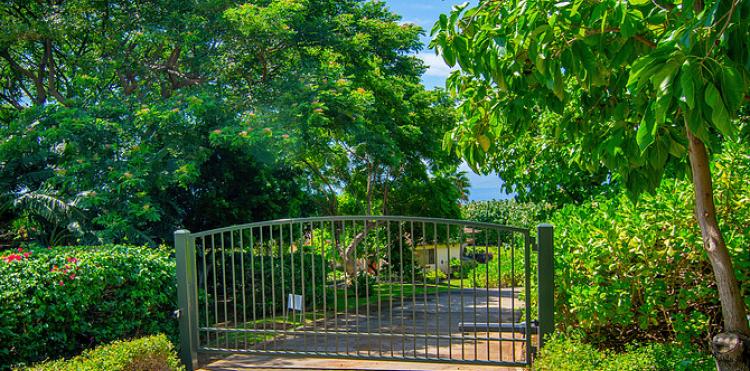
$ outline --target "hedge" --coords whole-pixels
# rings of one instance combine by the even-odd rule
[[[705,346],[720,329],[722,319],[714,275],[703,248],[699,226],[694,216],[692,184],[686,180],[665,180],[653,195],[643,195],[635,204],[625,195],[608,199],[598,199],[579,206],[567,206],[555,213],[552,222],[555,226],[555,259],[556,321],[562,331],[581,334],[587,342],[618,348],[634,341],[675,341]],[[750,307],[750,255],[747,250],[750,240],[750,184],[747,180],[750,166],[749,146],[727,143],[713,164],[714,182],[718,218],[740,283],[741,296]]]
[[[140,247],[110,245],[94,247],[67,247],[39,248],[0,253],[0,365],[17,366],[54,358],[73,356],[88,348],[115,340],[161,333],[176,339],[177,322],[170,316],[176,307],[176,290],[175,263],[168,250]]]
[[[160,370],[169,371],[184,370],[178,359],[172,344],[166,336],[161,334],[128,341],[119,341],[109,344],[100,346],[94,349],[85,351],[84,353],[69,360],[51,361],[35,365],[26,369],[36,371],[69,371],[97,371],[101,370],[116,371],[151,371]]]

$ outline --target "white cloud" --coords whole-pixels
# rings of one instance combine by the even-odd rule
[[[429,22],[425,20],[418,18],[415,18],[411,19],[404,19],[400,21],[396,22],[401,25],[406,24],[411,24],[419,26],[423,28],[424,30],[429,24]]]
[[[425,73],[426,76],[430,76],[446,78],[450,75],[451,71],[455,70],[457,68],[452,68],[447,65],[444,61],[441,56],[436,55],[432,52],[417,53],[417,57],[423,60],[428,67],[427,71]]]

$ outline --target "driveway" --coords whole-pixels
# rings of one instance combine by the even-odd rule
[[[297,328],[293,334],[280,335],[273,340],[258,344],[252,349],[259,351],[259,355],[235,355],[224,361],[243,359],[276,368],[280,363],[292,368],[295,363],[304,363],[309,366],[322,362],[360,362],[351,360],[315,360],[311,358],[291,358],[285,355],[263,354],[264,351],[292,353],[297,352],[316,352],[347,356],[406,358],[416,360],[438,359],[442,360],[521,361],[525,359],[525,342],[510,340],[523,338],[523,333],[475,332],[459,332],[459,323],[506,323],[519,322],[525,304],[517,298],[522,289],[471,289],[467,288],[448,291],[417,296],[415,302],[412,297],[396,298],[392,301],[386,300],[346,313],[338,313],[336,317],[322,318],[302,328]],[[476,365],[450,365],[451,369],[478,369]],[[418,369],[417,364],[406,362],[408,369]],[[215,370],[222,369],[219,363],[206,369]],[[300,335],[297,331],[313,332]],[[389,367],[402,367],[392,363]],[[493,339],[503,337],[503,341]]]

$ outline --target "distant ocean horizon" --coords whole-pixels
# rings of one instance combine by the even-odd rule
[[[469,193],[469,201],[501,200],[514,198],[515,194],[506,194],[502,188],[503,182],[501,178],[495,174],[487,175],[479,175],[475,173],[464,163],[459,168],[460,171],[465,171],[470,182]]]

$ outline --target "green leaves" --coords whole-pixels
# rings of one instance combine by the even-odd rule
[[[4,365],[25,364],[76,354],[90,345],[159,332],[167,334],[172,339],[176,338],[178,326],[170,316],[176,305],[175,262],[168,249],[114,245],[79,247],[44,247],[31,249],[28,258],[9,264],[0,259],[0,326],[5,352],[0,352],[0,363]]]
[[[184,367],[178,358],[174,345],[164,334],[141,337],[133,340],[119,341],[97,347],[71,359],[50,361],[34,365],[32,369],[36,371],[64,371],[97,370],[125,371],[133,368],[133,365],[142,365],[146,364],[151,368],[158,368],[179,371],[184,370]]]
[[[426,91],[419,78],[424,66],[411,52],[421,49],[419,26],[397,23],[397,17],[380,3],[326,0],[295,0],[192,2],[161,0],[139,6],[128,2],[114,8],[103,2],[72,0],[62,4],[32,3],[19,13],[10,4],[0,4],[0,23],[15,25],[1,31],[0,80],[5,81],[0,100],[0,181],[3,190],[47,191],[65,203],[80,203],[82,218],[55,221],[27,207],[13,209],[8,219],[20,221],[26,229],[52,234],[76,224],[87,234],[58,233],[60,243],[78,243],[98,241],[148,243],[169,238],[177,226],[196,228],[305,214],[336,213],[335,209],[320,210],[322,197],[335,202],[336,190],[348,184],[355,188],[362,186],[368,162],[376,164],[377,193],[388,193],[385,184],[399,186],[394,180],[403,170],[414,176],[455,164],[458,159],[439,150],[442,134],[456,122],[452,102],[444,93]],[[458,63],[453,46],[467,52],[472,40],[466,38],[444,39],[450,65]],[[67,107],[49,92],[50,86],[67,99]],[[457,19],[441,16],[443,26]],[[40,234],[29,237],[38,241],[49,240]],[[55,19],[54,33],[50,28],[49,19]],[[16,62],[22,69],[6,67]]]
[[[453,131],[453,148],[472,166],[498,171],[509,176],[534,169],[530,158],[512,163],[508,158],[518,157],[505,148],[527,146],[536,140],[528,137],[543,135],[552,148],[569,150],[566,158],[588,172],[607,171],[622,181],[634,194],[652,190],[658,185],[665,170],[673,166],[682,170],[687,153],[684,149],[686,121],[692,132],[716,151],[718,142],[735,134],[737,113],[747,104],[746,95],[750,65],[745,58],[748,48],[748,25],[739,21],[727,29],[720,21],[722,11],[715,0],[704,4],[706,11],[695,14],[678,6],[668,7],[649,1],[606,1],[593,4],[577,1],[552,3],[536,0],[524,1],[523,5],[485,0],[463,13],[451,13],[451,19],[433,28],[434,41],[467,38],[469,50],[444,42],[440,54],[450,53],[462,68],[450,78],[450,91],[461,104],[462,124]],[[511,139],[497,134],[486,156],[480,153],[483,146],[475,138],[487,128],[493,133],[512,133]],[[554,183],[547,184],[549,192],[562,181],[554,176]],[[722,39],[717,33],[726,32],[732,35]],[[601,143],[619,143],[614,148]],[[495,43],[471,42],[487,39]],[[530,184],[517,184],[517,188],[525,188]]]
[[[711,121],[722,134],[730,137],[734,137],[734,131],[727,111],[721,96],[717,88],[713,84],[709,82],[706,86],[704,93],[704,98],[706,103],[711,109]]]
[[[646,150],[655,140],[657,128],[658,128],[656,120],[654,118],[653,114],[648,114],[653,111],[649,111],[643,118],[638,127],[636,135],[636,140],[638,145],[642,152]]]
[[[561,313],[560,322],[574,325],[588,341],[600,341],[601,333],[614,327],[622,329],[614,335],[618,342],[626,343],[663,334],[677,334],[680,342],[696,341],[716,325],[702,319],[720,315],[717,296],[700,282],[712,279],[708,262],[701,248],[702,242],[691,208],[693,193],[692,184],[685,180],[663,182],[653,194],[644,195],[636,204],[623,195],[602,197],[578,206],[569,205],[554,213],[551,221],[561,233],[558,242],[560,249],[556,259],[556,277],[564,277],[556,287],[557,313]],[[738,232],[737,224],[750,216],[750,203],[733,201],[750,189],[745,176],[750,160],[746,155],[748,148],[747,144],[726,143],[713,168],[716,173],[716,189],[727,201],[718,203],[717,214],[721,216],[723,233],[733,236],[727,241],[735,263],[743,268],[735,267],[737,274],[745,276],[750,262],[750,257],[741,246],[746,246],[749,237]],[[743,291],[750,288],[748,281],[743,281]],[[654,312],[664,313],[668,317],[654,316]],[[608,334],[607,342],[614,338]]]
[[[681,91],[681,96],[680,100],[684,102],[691,110],[695,108],[696,102],[695,81],[699,80],[699,77],[692,63],[688,60],[686,60],[681,69],[679,80]]]
[[[740,71],[731,65],[723,65],[719,71],[721,89],[721,93],[723,100],[728,112],[734,112],[739,109],[743,102],[747,93],[750,82],[746,76],[740,73]]]

